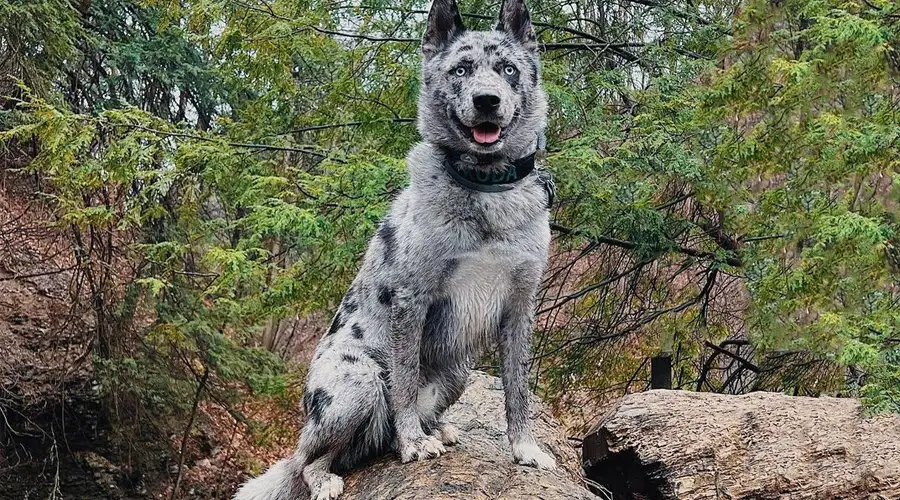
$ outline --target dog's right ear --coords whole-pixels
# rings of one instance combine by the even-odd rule
[[[456,0],[434,0],[428,16],[427,27],[422,40],[422,50],[426,60],[439,52],[460,33],[465,30]]]

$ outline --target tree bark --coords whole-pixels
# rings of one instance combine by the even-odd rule
[[[900,498],[900,416],[864,417],[858,401],[850,399],[791,397],[780,394],[758,392],[741,396],[675,391],[654,390],[627,396],[593,428],[584,441],[583,458],[588,478],[606,487],[615,498],[743,499]]]
[[[554,455],[558,464],[557,471],[543,471],[514,464],[506,434],[503,392],[499,379],[473,371],[464,395],[445,415],[445,420],[460,430],[460,443],[448,448],[447,453],[437,459],[401,464],[395,455],[385,457],[352,473],[346,480],[345,495],[341,500],[388,499],[536,499],[553,500],[574,499],[595,500],[595,496],[586,489],[577,453],[566,440],[561,425],[553,419],[537,399],[533,397],[531,405],[535,437],[543,448]]]

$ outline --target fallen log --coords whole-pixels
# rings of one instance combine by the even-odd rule
[[[554,471],[544,471],[514,464],[506,436],[502,385],[498,379],[479,372],[473,372],[464,395],[446,414],[446,420],[460,431],[460,443],[448,449],[447,453],[437,459],[401,464],[396,456],[388,456],[355,471],[346,479],[344,500],[383,499],[538,499],[551,500],[576,499],[593,500],[597,498],[583,486],[584,479],[577,453],[566,440],[561,425],[552,418],[537,398],[533,398],[531,406],[535,436],[542,448],[553,454],[559,467]]]
[[[602,485],[617,499],[635,498],[726,499],[900,498],[900,416],[866,417],[855,399],[792,397],[780,394],[760,392],[737,396],[679,391],[654,390],[626,396],[584,437],[583,460],[588,478]]]

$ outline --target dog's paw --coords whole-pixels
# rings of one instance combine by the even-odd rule
[[[444,445],[451,446],[457,444],[459,441],[460,434],[457,428],[449,424],[441,423],[434,431],[432,434],[435,438],[441,441]]]
[[[538,468],[544,470],[552,470],[556,468],[556,462],[554,458],[540,449],[535,441],[522,441],[512,445],[513,458],[515,463]]]
[[[341,477],[334,474],[328,474],[320,483],[311,488],[310,500],[334,500],[339,498],[343,492],[344,483]]]
[[[446,450],[440,440],[433,436],[426,436],[421,438],[412,440],[405,440],[401,442],[400,447],[401,462],[406,463],[416,460],[424,460],[441,456]]]

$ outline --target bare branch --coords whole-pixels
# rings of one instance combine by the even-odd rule
[[[331,124],[315,125],[290,130],[275,135],[283,135],[332,129],[346,127],[355,127],[380,123],[393,123],[402,124],[413,123],[417,120],[414,118],[391,118],[393,119],[375,120],[366,122],[358,121]]]
[[[170,137],[186,138],[205,142],[220,143],[233,147],[260,150],[285,151],[298,152],[322,158],[327,158],[326,154],[316,151],[304,148],[250,143],[246,143],[223,141],[218,139],[179,132],[169,132],[133,124],[126,126],[138,129],[158,135]]]
[[[630,250],[637,248],[637,244],[629,241],[609,237],[599,236],[592,236],[580,231],[554,223],[550,224],[552,230],[565,234],[579,236],[589,240]],[[672,251],[697,258],[706,259],[716,259],[716,254],[685,247],[676,246],[660,250]],[[729,265],[735,267],[742,267],[743,263],[741,259],[737,257],[726,257],[725,262]]]

